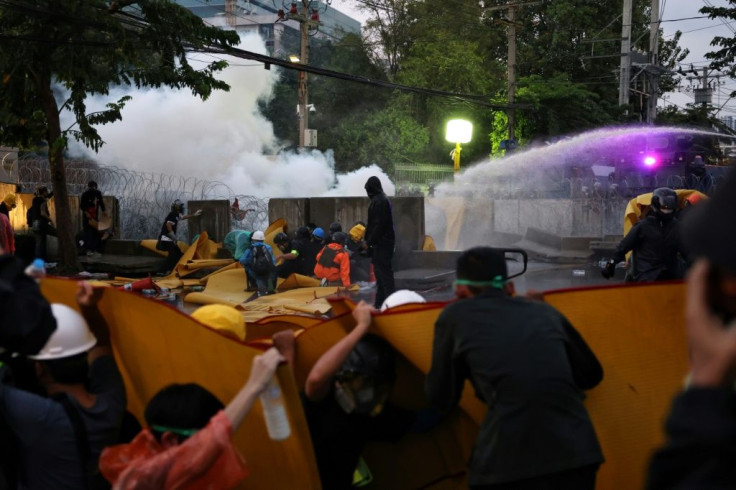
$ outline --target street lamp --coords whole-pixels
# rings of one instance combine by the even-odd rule
[[[448,142],[455,143],[455,148],[451,153],[454,164],[454,171],[458,172],[460,168],[460,163],[461,143],[467,143],[471,141],[472,133],[472,123],[468,121],[459,119],[454,119],[447,122],[446,131],[446,139]]]

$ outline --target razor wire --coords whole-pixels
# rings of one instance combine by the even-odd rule
[[[102,166],[83,160],[66,159],[65,164],[67,187],[69,195],[81,195],[86,189],[89,181],[95,181],[103,195],[116,197],[119,204],[119,238],[134,240],[158,237],[164,219],[171,209],[171,205],[177,198],[182,201],[213,200],[228,200],[232,205],[237,198],[241,210],[249,209],[254,211],[242,213],[231,207],[231,230],[249,230],[264,229],[268,224],[268,199],[237,193],[225,183],[192,177],[142,172],[111,166]],[[18,162],[17,180],[24,190],[33,190],[42,185],[51,186],[51,174],[48,160],[41,158],[21,158]],[[180,223],[180,229],[186,237],[186,220]]]

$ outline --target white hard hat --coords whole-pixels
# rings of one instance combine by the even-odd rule
[[[381,307],[381,311],[398,306],[411,303],[426,303],[426,300],[422,296],[415,292],[407,289],[404,289],[396,291],[387,297]]]
[[[253,233],[251,237],[251,240],[258,241],[264,241],[265,238],[264,233],[263,231],[258,230]]]
[[[36,360],[50,360],[70,357],[87,351],[96,345],[97,340],[90,330],[84,318],[75,310],[63,304],[51,304],[52,313],[57,323],[57,328],[48,340],[44,347],[35,355],[27,357]]]

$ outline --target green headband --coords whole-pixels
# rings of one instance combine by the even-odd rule
[[[166,432],[170,432],[182,436],[189,437],[197,433],[199,429],[185,429],[175,428],[158,425],[152,425],[151,429],[162,433]]]
[[[454,282],[455,285],[471,286],[482,287],[492,287],[502,289],[506,284],[507,280],[500,275],[496,275],[492,280],[486,281],[478,281],[466,279],[456,279]]]

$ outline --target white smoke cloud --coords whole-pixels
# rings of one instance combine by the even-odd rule
[[[235,194],[255,195],[260,197],[365,196],[363,186],[370,175],[378,175],[387,194],[394,194],[394,187],[387,175],[376,165],[343,175],[336,175],[334,158],[331,151],[322,152],[315,150],[267,155],[282,145],[274,135],[272,124],[258,110],[258,100],[269,100],[278,77],[278,70],[265,70],[262,64],[240,59],[228,59],[231,66],[217,75],[230,85],[230,92],[215,91],[205,102],[185,90],[159,89],[136,91],[122,112],[123,121],[101,126],[98,130],[105,143],[97,155],[81,145],[73,145],[71,150],[94,159],[100,163],[137,171],[177,175],[226,183]],[[266,54],[264,41],[255,33],[242,36],[241,47],[246,50]],[[88,104],[88,111],[101,110],[105,103],[129,93],[119,90],[108,97],[91,99]],[[198,53],[192,56],[192,63],[213,61],[210,55]]]

